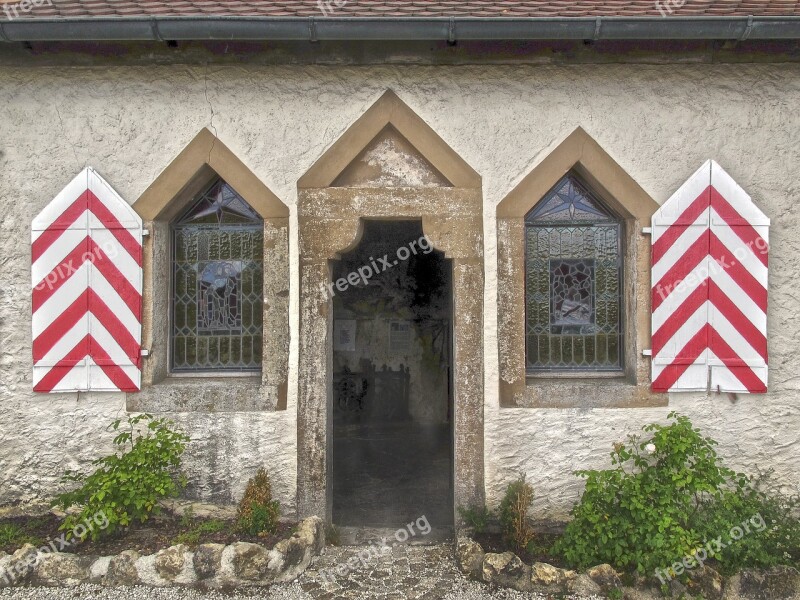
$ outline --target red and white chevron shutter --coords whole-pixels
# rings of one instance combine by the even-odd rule
[[[140,387],[142,260],[142,221],[132,208],[92,168],[86,168],[68,184],[34,220],[32,226],[33,390],[39,392],[94,391],[137,391]]]
[[[742,393],[762,393],[767,391],[767,300],[769,219],[759,210],[745,191],[714,161],[708,161],[653,215],[652,226],[652,390],[657,391],[720,391]]]

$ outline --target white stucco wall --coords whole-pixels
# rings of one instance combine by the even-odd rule
[[[486,284],[485,291],[485,354],[486,486],[490,504],[498,501],[505,481],[525,471],[536,490],[536,517],[563,517],[580,492],[582,482],[571,474],[574,469],[607,465],[611,444],[676,408],[720,442],[719,451],[735,467],[753,472],[773,468],[784,485],[797,486],[800,467],[800,379],[796,358],[800,337],[796,276],[800,261],[800,65],[786,65],[427,67],[231,67],[0,68],[0,305],[0,504],[48,500],[57,490],[61,471],[82,466],[109,449],[105,424],[124,413],[124,397],[106,394],[35,395],[31,391],[30,276],[29,226],[34,216],[85,164],[95,167],[125,199],[132,203],[201,129],[208,126],[291,208],[292,330],[288,411],[272,413],[174,415],[196,440],[186,466],[199,494],[214,499],[239,498],[247,479],[262,462],[272,472],[278,497],[291,510],[295,486],[298,279],[296,181],[335,139],[388,88],[392,88],[483,177],[485,205]],[[725,396],[672,395],[668,409],[498,409],[495,206],[520,178],[577,126],[582,126],[657,202],[662,202],[708,158],[716,159],[772,219],[769,315],[770,393],[731,401]]]

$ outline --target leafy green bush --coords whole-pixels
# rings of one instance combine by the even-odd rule
[[[78,489],[59,495],[54,505],[66,509],[76,505],[81,511],[66,517],[59,529],[71,532],[82,523],[97,522],[98,515],[102,515],[105,527],[90,528],[83,536],[90,535],[93,540],[136,522],[143,523],[159,511],[158,502],[163,498],[176,496],[186,483],[179,470],[182,455],[190,438],[176,428],[172,420],[156,419],[146,413],[127,418],[127,429],[120,431],[122,420],[118,419],[109,425],[108,429],[118,433],[113,441],[115,453],[92,462],[98,468],[88,476],[72,471],[65,472],[63,480],[83,483]]]
[[[715,557],[723,573],[730,574],[747,567],[766,568],[781,564],[800,565],[800,521],[797,517],[800,500],[797,496],[788,496],[768,488],[771,472],[758,479],[735,480],[733,488],[724,490],[718,499],[704,502],[695,520],[697,529],[703,539],[712,539],[722,534],[731,540]],[[739,531],[731,531],[738,526]],[[739,540],[732,539],[741,536]]]
[[[524,475],[509,484],[499,507],[499,518],[504,539],[512,548],[518,551],[525,550],[534,535],[527,519],[527,513],[533,501],[533,489],[526,481]]]
[[[651,575],[658,568],[666,568],[703,547],[709,546],[709,556],[728,566],[760,566],[785,561],[784,555],[794,556],[786,545],[798,540],[797,520],[792,518],[790,504],[760,492],[745,475],[733,471],[724,466],[715,449],[717,443],[694,428],[688,418],[673,412],[668,417],[673,421],[668,425],[651,424],[642,428],[650,437],[630,436],[628,444],[616,444],[611,456],[613,468],[605,470],[585,470],[576,473],[586,478],[586,487],[582,498],[572,511],[573,519],[554,548],[572,567],[583,568],[600,563],[608,563],[620,569]],[[728,535],[731,530],[759,513],[770,515],[777,529],[771,532],[754,530],[717,552],[706,542]]]
[[[492,513],[485,505],[481,507],[468,507],[466,508],[459,506],[458,511],[463,521],[474,530],[475,534],[482,534],[486,532]]]
[[[239,530],[252,535],[264,536],[276,532],[280,511],[280,506],[278,500],[272,500],[270,480],[266,470],[262,468],[257,471],[255,476],[249,480],[244,494],[238,508],[237,523]]]

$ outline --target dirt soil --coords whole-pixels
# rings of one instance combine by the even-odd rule
[[[207,520],[196,518],[187,523],[179,517],[168,515],[161,515],[150,520],[143,524],[138,524],[119,531],[108,537],[95,542],[89,539],[63,550],[81,555],[105,556],[117,554],[125,550],[135,550],[142,554],[150,554],[178,543],[176,539],[180,534],[190,533]],[[53,515],[47,515],[36,517],[17,517],[0,519],[0,528],[4,525],[16,525],[24,532],[24,539],[19,540],[0,546],[0,551],[11,553],[27,542],[39,546],[48,545],[52,540],[56,548],[59,548],[58,540],[63,533],[57,529],[62,521]],[[238,541],[256,543],[270,549],[280,540],[290,537],[296,527],[296,522],[280,522],[276,532],[263,537],[244,534],[237,532],[233,521],[223,521],[225,527],[219,532],[200,532],[197,536],[197,541],[183,542],[189,547],[204,543],[230,544]]]
[[[549,532],[536,532],[532,543],[524,550],[517,550],[512,548],[504,541],[503,536],[499,533],[486,532],[481,534],[474,534],[474,538],[486,552],[497,553],[512,551],[525,563],[542,562],[561,568],[566,568],[564,561],[559,557],[552,554],[550,550],[560,535]]]

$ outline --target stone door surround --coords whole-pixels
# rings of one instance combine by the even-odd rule
[[[453,276],[454,416],[454,474],[455,506],[484,505],[483,360],[483,202],[480,176],[393,92],[388,91],[345,132],[298,181],[298,210],[300,277],[300,324],[298,418],[298,467],[297,500],[299,516],[318,514],[331,521],[331,463],[329,456],[332,441],[331,384],[333,309],[326,287],[331,277],[330,262],[358,243],[364,218],[421,220],[425,236],[452,261]]]

